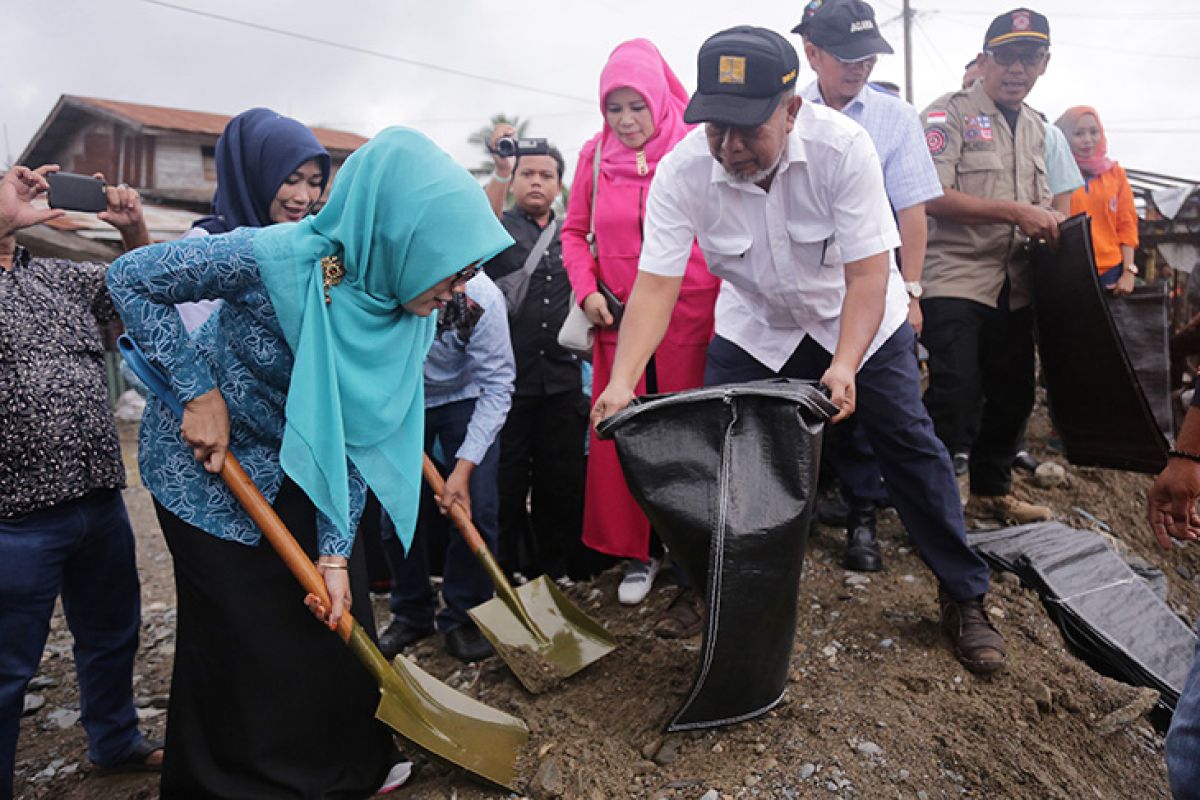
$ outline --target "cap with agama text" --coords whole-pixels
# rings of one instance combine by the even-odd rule
[[[803,35],[810,43],[845,62],[859,61],[879,54],[892,54],[893,49],[880,34],[872,7],[861,0],[828,0],[804,23],[795,30],[804,27]]]
[[[748,26],[740,26],[714,34],[702,45],[698,57],[697,91],[693,95],[685,111],[684,118],[687,123],[712,122],[743,127],[756,127],[766,121],[775,109],[781,93],[795,85],[799,67],[799,59],[794,47],[782,36],[772,30]]]

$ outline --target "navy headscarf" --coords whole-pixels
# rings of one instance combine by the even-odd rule
[[[240,227],[265,227],[271,224],[269,207],[287,177],[308,160],[317,160],[322,172],[322,193],[329,182],[331,167],[331,157],[306,125],[266,108],[255,108],[237,115],[228,123],[216,145],[217,190],[213,200],[213,214],[196,221],[193,227],[201,227],[213,234],[228,232]]]

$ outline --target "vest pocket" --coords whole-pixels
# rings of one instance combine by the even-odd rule
[[[1003,164],[998,154],[994,152],[963,152],[957,167],[957,182],[959,191],[978,197],[991,198],[1000,172],[1003,168]]]

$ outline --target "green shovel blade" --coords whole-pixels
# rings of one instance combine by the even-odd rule
[[[427,673],[406,657],[398,656],[390,665],[356,622],[349,644],[351,648],[376,677],[382,697],[375,713],[378,719],[418,746],[499,786],[512,791],[517,755],[528,739],[529,731],[524,722],[513,716],[488,706],[448,686]]]

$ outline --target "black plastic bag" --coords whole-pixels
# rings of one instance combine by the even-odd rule
[[[1045,379],[1051,416],[1063,442],[1067,457],[1072,464],[1157,473],[1166,465],[1168,443],[1158,425],[1115,326],[1095,269],[1088,217],[1078,214],[1060,225],[1059,249],[1035,248],[1031,258],[1038,343]]]
[[[1054,521],[968,534],[968,543],[995,566],[1018,574],[1024,584],[1039,591],[1050,617],[1057,623],[1069,645],[1097,671],[1135,685],[1158,689],[1164,707],[1174,709],[1191,667],[1197,639],[1190,625],[1181,620],[1147,582],[1135,574],[1097,533],[1073,529]]]
[[[1129,296],[1119,297],[1106,293],[1107,304],[1125,351],[1133,367],[1139,385],[1150,407],[1159,429],[1169,438],[1174,438],[1174,422],[1170,392],[1169,325],[1166,283],[1137,286]]]
[[[621,466],[634,497],[695,586],[705,587],[706,615],[699,671],[690,694],[667,728],[672,731],[713,727],[742,721],[766,713],[780,701],[787,679],[796,628],[799,583],[816,486],[823,425],[837,410],[813,382],[778,380],[726,385],[640,399],[598,427],[599,436],[615,439]]]

